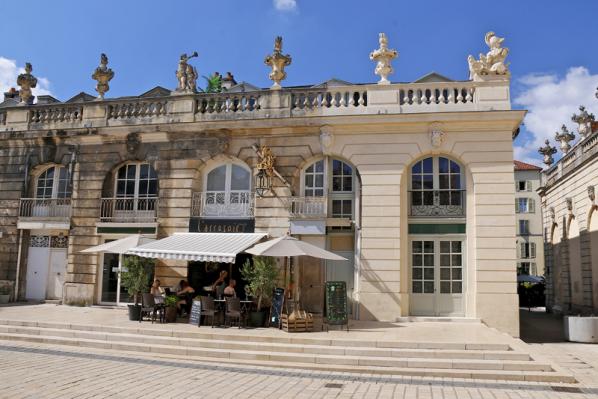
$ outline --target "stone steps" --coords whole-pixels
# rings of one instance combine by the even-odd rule
[[[502,380],[563,382],[576,382],[571,376],[553,370],[550,364],[534,361],[528,354],[511,350],[507,345],[488,344],[476,345],[453,343],[405,343],[389,341],[367,342],[353,340],[300,337],[256,336],[236,330],[240,334],[220,333],[214,329],[204,332],[151,328],[147,324],[139,328],[0,320],[0,339],[137,353],[205,361],[238,363],[263,366],[367,373]],[[362,345],[353,345],[354,341]]]

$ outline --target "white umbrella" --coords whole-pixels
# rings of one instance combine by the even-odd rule
[[[85,249],[79,252],[82,253],[114,253],[119,254],[118,270],[117,283],[117,287],[120,287],[120,283],[122,267],[122,262],[123,254],[127,253],[131,249],[144,244],[151,242],[156,240],[138,234],[134,234],[129,236]],[[116,303],[119,304],[120,300],[120,289],[117,289],[116,296]]]

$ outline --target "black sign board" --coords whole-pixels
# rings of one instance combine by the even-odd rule
[[[200,322],[201,312],[201,302],[197,300],[193,300],[192,307],[189,316],[189,324],[199,326]]]
[[[189,232],[216,233],[253,233],[255,230],[255,219],[216,219],[194,218],[190,218]]]
[[[331,325],[348,325],[348,318],[347,295],[346,282],[342,281],[329,281],[325,283],[325,307],[327,323]]]
[[[282,309],[284,300],[284,296],[285,290],[282,288],[275,288],[272,300],[272,304],[270,314],[270,326],[280,328]]]

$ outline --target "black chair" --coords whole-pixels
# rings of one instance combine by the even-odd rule
[[[232,326],[231,320],[236,319],[237,324],[240,329],[241,327],[241,318],[242,316],[240,300],[239,298],[232,297],[228,297],[224,299],[226,304],[225,321],[225,325]]]
[[[160,322],[164,321],[164,306],[160,304],[156,304],[155,301],[154,295],[150,293],[143,293],[142,296],[142,305],[139,320],[140,324],[144,316],[150,316],[153,324],[156,319],[156,317],[159,313]]]
[[[211,318],[211,324],[212,328],[214,327],[215,319],[218,312],[215,305],[213,298],[206,296],[200,296],[201,308],[201,316],[204,316],[204,321],[206,316]]]

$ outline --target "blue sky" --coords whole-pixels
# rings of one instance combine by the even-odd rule
[[[181,52],[199,51],[199,58],[193,61],[200,74],[231,71],[238,81],[247,81],[259,86],[269,86],[268,70],[263,64],[263,57],[270,52],[275,35],[284,36],[284,51],[293,57],[285,85],[317,83],[335,77],[353,82],[375,82],[374,65],[367,56],[377,45],[377,33],[386,31],[391,47],[400,51],[392,81],[412,81],[433,70],[454,79],[467,79],[467,55],[486,51],[484,35],[489,29],[506,38],[512,75],[512,96],[515,108],[528,108],[536,117],[526,120],[526,127],[516,143],[518,157],[531,161],[537,143],[548,137],[563,123],[571,125],[570,116],[581,102],[598,114],[598,101],[593,97],[598,81],[598,44],[597,1],[562,1],[503,0],[499,2],[381,0],[374,2],[359,0],[299,0],[139,1],[105,0],[101,2],[56,0],[29,0],[27,13],[19,1],[2,1],[0,60],[0,90],[13,84],[17,71],[27,61],[33,64],[35,76],[44,78],[39,86],[63,101],[82,91],[95,94],[91,73],[98,63],[100,52],[106,52],[115,73],[108,96],[138,95],[157,85],[173,88],[176,84],[174,73]]]

